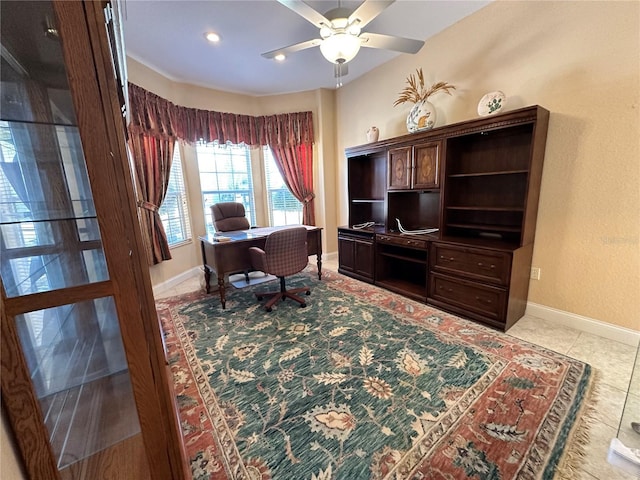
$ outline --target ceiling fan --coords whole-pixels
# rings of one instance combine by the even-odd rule
[[[363,28],[381,13],[385,9],[396,1],[394,0],[366,0],[357,7],[355,11],[339,6],[327,12],[323,15],[303,1],[295,0],[276,0],[281,4],[298,14],[318,28],[320,37],[298,43],[261,54],[264,58],[283,60],[288,54],[306,49],[319,46],[322,54],[327,60],[335,65],[335,76],[339,77],[347,74],[345,64],[354,58],[361,47],[384,49],[407,53],[416,53],[424,46],[424,41],[368,32],[361,32]]]

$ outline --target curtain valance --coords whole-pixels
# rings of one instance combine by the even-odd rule
[[[263,146],[280,147],[306,145],[312,145],[314,141],[312,112],[301,112],[262,116],[253,116],[219,112],[179,106],[134,84],[129,83],[130,117],[129,131],[164,138],[176,138],[192,144],[201,141],[239,144],[244,143],[250,146]]]

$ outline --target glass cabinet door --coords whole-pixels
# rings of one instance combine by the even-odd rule
[[[44,302],[56,305],[32,310],[38,303],[23,302],[7,320],[14,324],[57,467],[60,471],[74,463],[140,432],[140,428],[114,298],[100,293],[110,278],[71,95],[53,5],[47,1],[14,2],[1,1],[1,41],[2,47],[0,125],[0,270],[5,299],[9,305],[12,299],[50,292]]]

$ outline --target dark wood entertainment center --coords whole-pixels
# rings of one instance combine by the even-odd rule
[[[533,106],[345,149],[348,165],[349,225],[338,229],[339,272],[462,316],[505,331],[524,315],[527,299],[541,179],[550,112],[539,106]],[[400,232],[400,224],[405,231],[438,228],[434,233],[413,235]],[[353,228],[371,221],[374,226]]]

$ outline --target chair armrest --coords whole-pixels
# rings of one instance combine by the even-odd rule
[[[252,268],[267,273],[267,264],[266,253],[261,249],[257,247],[250,247],[249,251]]]

